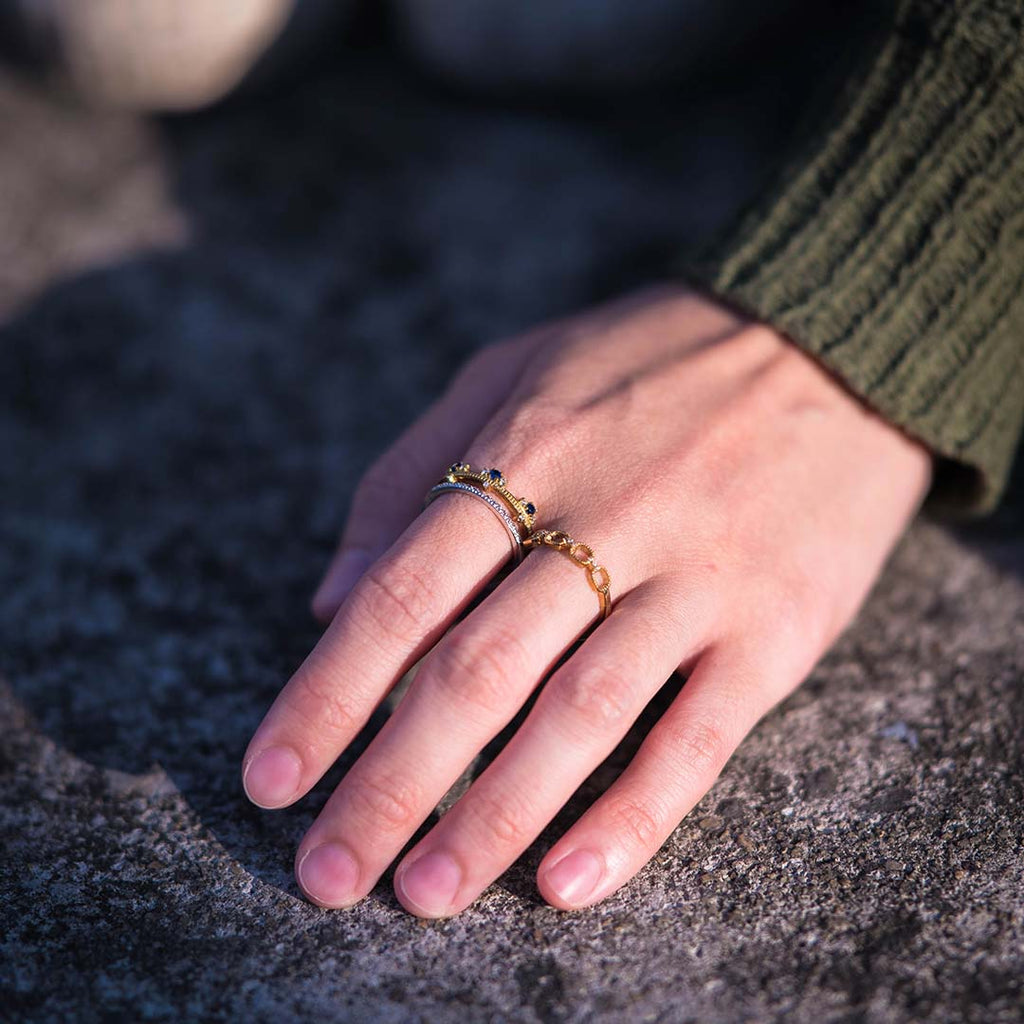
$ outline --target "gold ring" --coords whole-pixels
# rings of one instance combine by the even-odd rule
[[[563,531],[552,531],[540,529],[531,533],[523,540],[523,546],[528,548],[543,545],[563,551],[577,564],[584,568],[587,572],[589,583],[600,599],[602,620],[608,617],[611,609],[610,586],[610,574],[605,567],[597,563],[592,548],[585,544],[575,540]]]
[[[518,523],[522,525],[524,534],[528,534],[533,528],[536,522],[537,510],[533,502],[518,496],[508,489],[504,475],[501,470],[494,468],[475,470],[467,463],[455,462],[449,468],[444,478],[447,482],[474,482],[486,493],[492,493],[497,496],[509,507]]]

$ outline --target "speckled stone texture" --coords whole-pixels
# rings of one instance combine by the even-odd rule
[[[403,76],[385,56],[350,56],[341,67],[273,97],[162,124],[53,106],[9,79],[0,79],[0,671],[1,1018],[12,1021],[178,1020],[743,1022],[1021,1021],[1024,998],[1024,769],[1024,550],[1020,490],[994,519],[965,529],[921,521],[904,542],[858,620],[807,683],[756,727],[713,788],[636,880],[593,910],[565,915],[540,901],[532,880],[543,851],[620,770],[676,682],[521,860],[459,918],[426,924],[404,913],[388,876],[352,911],[327,913],[301,900],[290,873],[293,848],[329,789],[381,724],[384,708],[317,792],[290,812],[263,813],[244,802],[237,777],[241,752],[261,713],[318,636],[306,609],[358,473],[478,344],[655,277],[681,243],[713,230],[743,194],[790,113],[763,81],[748,94],[696,87],[637,106],[567,110],[476,104]],[[448,797],[446,807],[495,751],[490,748]]]

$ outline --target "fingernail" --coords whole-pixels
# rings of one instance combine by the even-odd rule
[[[402,895],[419,910],[431,916],[442,916],[454,901],[461,883],[462,872],[452,857],[440,850],[425,854],[398,876],[398,885]]]
[[[602,860],[595,854],[587,850],[576,850],[563,858],[545,873],[545,881],[565,903],[579,904],[585,901],[595,889],[603,872]]]
[[[333,615],[355,584],[374,560],[370,553],[361,549],[350,549],[342,553],[334,560],[314,596],[312,602],[313,612],[320,618],[326,618]]]
[[[243,775],[243,786],[250,801],[263,808],[272,809],[289,803],[298,790],[302,774],[302,763],[295,751],[283,746],[274,746],[259,752],[248,764]]]
[[[297,878],[301,887],[310,898],[316,902],[334,908],[339,908],[354,901],[353,896],[358,882],[359,872],[356,860],[346,847],[336,842],[330,842],[314,848],[303,857],[296,869]]]

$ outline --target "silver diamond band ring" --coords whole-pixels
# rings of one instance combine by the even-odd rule
[[[463,492],[477,498],[487,504],[490,509],[496,514],[507,530],[512,546],[513,556],[517,564],[523,560],[523,550],[521,536],[518,526],[510,513],[502,502],[474,486],[460,482],[443,481],[433,486],[428,492],[424,501],[424,508],[432,502],[439,495],[446,492]]]

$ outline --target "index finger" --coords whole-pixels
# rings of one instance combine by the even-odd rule
[[[497,517],[483,504],[454,493],[432,503],[358,582],[319,642],[279,694],[251,740],[243,762],[243,785],[250,800],[263,808],[284,807],[308,792],[360,731],[394,684],[433,646],[446,629],[509,557],[508,536]]]

